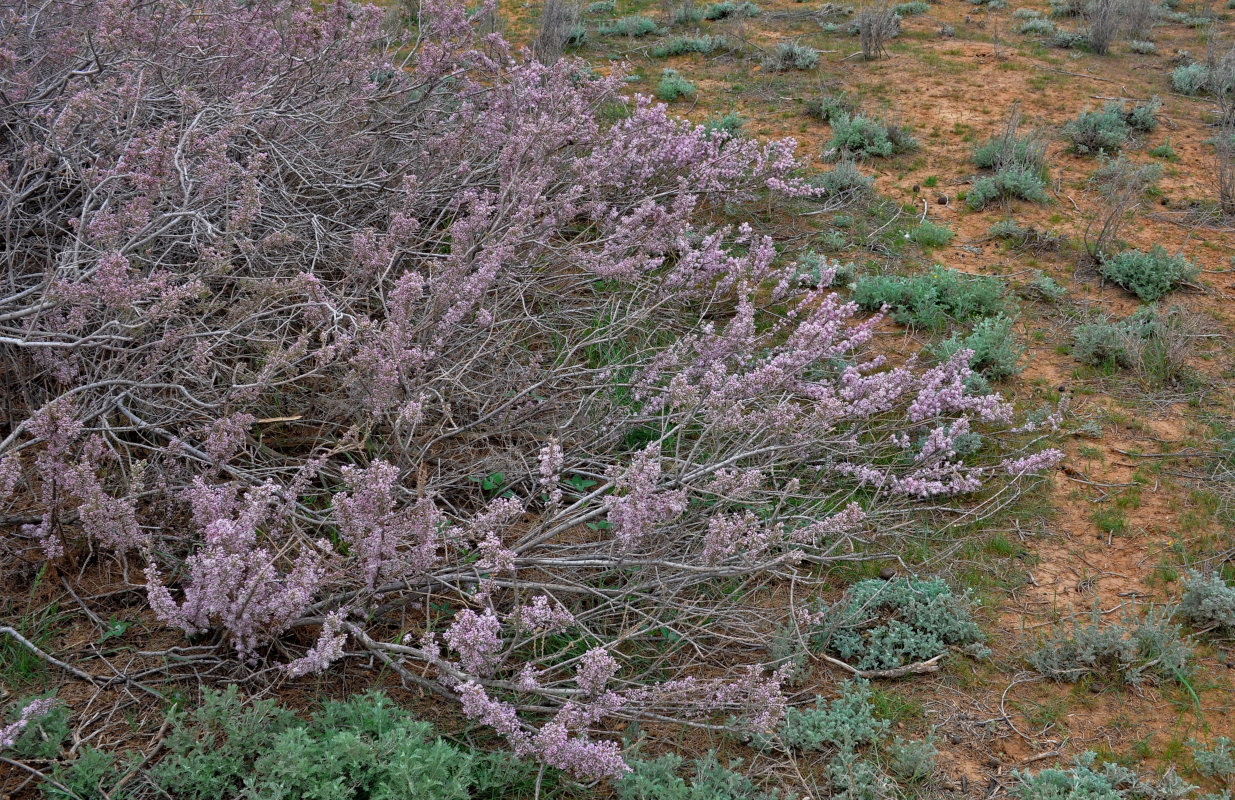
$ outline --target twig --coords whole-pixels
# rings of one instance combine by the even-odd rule
[[[827,663],[847,671],[856,676],[869,679],[876,678],[895,678],[913,674],[925,674],[937,672],[940,668],[940,661],[946,653],[942,653],[928,660],[896,668],[877,670],[861,670],[825,654],[819,656]]]

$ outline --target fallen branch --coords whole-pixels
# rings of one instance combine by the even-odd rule
[[[833,658],[825,654],[820,656],[824,662],[845,670],[856,676],[868,679],[883,678],[896,678],[914,674],[925,674],[937,672],[940,668],[940,661],[946,653],[942,653],[928,660],[911,664],[896,668],[877,670],[860,670],[838,659]]]

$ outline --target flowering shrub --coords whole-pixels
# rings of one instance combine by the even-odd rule
[[[735,215],[781,197],[834,210],[851,198],[803,180],[791,140],[763,144],[674,118],[648,98],[623,99],[621,73],[600,77],[575,62],[516,59],[499,35],[479,35],[459,3],[423,2],[415,39],[385,33],[378,9],[333,2],[142,4],[127,0],[14,5],[0,47],[5,251],[0,336],[8,384],[23,388],[0,448],[0,490],[40,506],[34,522],[11,542],[31,559],[120,557],[145,564],[145,590],[159,620],[230,648],[244,667],[290,651],[289,677],[320,671],[357,648],[401,675],[457,701],[465,715],[494,729],[519,753],[587,779],[626,773],[619,746],[598,736],[609,719],[732,716],[770,730],[784,713],[783,672],[718,654],[760,651],[769,613],[741,599],[805,567],[847,558],[924,498],[960,497],[1051,464],[1059,455],[1019,436],[1008,402],[969,391],[968,351],[928,368],[912,360],[893,369],[866,348],[880,319],[856,320],[857,307],[799,279],[804,269]],[[953,436],[975,428],[991,434],[980,452],[952,448]],[[720,579],[745,584],[743,592],[712,592]],[[714,655],[707,680],[691,674]],[[977,502],[967,523],[994,508]]]

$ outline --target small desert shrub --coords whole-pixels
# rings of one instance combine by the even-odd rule
[[[1067,295],[1067,289],[1041,270],[1035,270],[1033,277],[1020,288],[1021,295],[1027,299],[1034,299],[1052,302],[1057,302]]]
[[[1085,9],[1085,0],[1048,0],[1050,11],[1050,15],[1057,18],[1074,17],[1083,16]]]
[[[859,12],[854,24],[860,40],[860,49],[865,60],[874,60],[879,58],[886,52],[886,42],[900,34],[901,18],[892,6],[882,1]]]
[[[1013,112],[1003,134],[992,137],[975,148],[972,159],[976,166],[985,169],[1000,169],[1012,166],[1032,168],[1040,172],[1046,170],[1046,143],[1042,136],[1033,133],[1023,136],[1016,134],[1020,116]]]
[[[1224,632],[1235,632],[1235,589],[1228,585],[1218,573],[1204,575],[1195,571],[1191,571],[1184,583],[1184,590],[1179,609],[1180,616],[1195,627],[1214,628]]]
[[[1181,638],[1180,627],[1172,623],[1169,614],[1159,607],[1151,610],[1143,619],[1125,617],[1123,622],[1104,624],[1100,612],[1096,608],[1087,625],[1075,620],[1070,629],[1060,625],[1028,659],[1030,666],[1045,677],[1061,681],[1074,682],[1089,675],[1133,685],[1164,680],[1184,680],[1189,670],[1193,651]]]
[[[849,588],[844,599],[834,606],[818,605],[813,616],[824,621],[817,629],[809,631],[809,641],[813,648],[830,652],[855,668],[865,670],[890,669],[931,659],[947,651],[948,647],[966,647],[976,654],[982,654],[985,639],[971,612],[973,601],[969,593],[954,595],[947,583],[939,579],[900,578],[889,581],[875,579],[862,581]],[[976,434],[961,434],[952,445],[958,452],[979,448],[980,440]],[[918,449],[938,447],[938,442],[924,440],[917,445]]]
[[[800,258],[798,278],[802,284],[814,288],[843,285],[847,285],[852,282],[855,276],[855,266],[851,263],[843,263],[829,259],[812,251],[809,251]]]
[[[722,2],[713,3],[704,8],[703,18],[712,21],[733,18],[753,18],[758,16],[760,12],[759,8],[751,2],[733,2],[729,0]]]
[[[721,765],[712,751],[702,758],[694,760],[691,764],[689,785],[682,775],[683,759],[675,754],[669,753],[650,760],[640,759],[628,759],[632,771],[614,783],[618,800],[776,800],[775,793],[767,794],[759,790],[749,778],[736,771],[740,766],[741,761],[731,762],[728,768]]]
[[[1131,129],[1138,132],[1151,132],[1157,129],[1158,124],[1157,115],[1162,105],[1162,100],[1156,95],[1149,100],[1143,103],[1134,104],[1125,114],[1125,120]]]
[[[1041,172],[1031,167],[1011,166],[1000,170],[993,175],[984,176],[976,180],[966,196],[967,203],[975,210],[983,208],[993,202],[1007,199],[1018,198],[1038,203],[1047,203],[1050,199],[1046,192],[1046,184]]]
[[[900,3],[894,7],[894,12],[901,17],[915,16],[927,13],[930,9],[929,3],[918,0],[911,0],[911,2]]]
[[[1071,141],[1073,151],[1082,154],[1096,153],[1118,150],[1127,142],[1130,136],[1130,129],[1120,102],[1110,102],[1101,111],[1086,111],[1064,125],[1062,131],[1063,135]]]
[[[656,89],[656,96],[666,102],[671,102],[680,98],[689,98],[694,96],[696,92],[695,86],[675,70],[667,68],[662,71],[662,75]]]
[[[737,112],[732,111],[722,115],[718,113],[710,116],[704,121],[704,127],[710,138],[717,134],[724,134],[730,137],[735,137],[739,136],[745,121]]]
[[[762,61],[763,68],[770,72],[780,72],[792,69],[803,70],[813,69],[817,64],[819,57],[818,51],[813,48],[793,42],[780,42]]]
[[[1218,779],[1225,779],[1235,775],[1235,756],[1231,749],[1231,740],[1224,736],[1219,736],[1209,748],[1193,739],[1188,743],[1192,751],[1193,761],[1199,773],[1206,777]]]
[[[829,93],[824,93],[816,100],[806,101],[805,108],[807,115],[820,120],[826,123],[830,123],[841,114],[856,114],[856,106],[843,94],[838,95]]]
[[[670,24],[675,26],[697,24],[703,20],[704,10],[696,7],[691,3],[684,3],[673,10],[670,19]]]
[[[581,46],[586,43],[587,35],[586,28],[580,21],[580,6],[571,0],[545,0],[541,17],[541,26],[533,50],[538,60],[545,64],[551,64],[560,59],[565,48],[569,45]]]
[[[1150,156],[1168,161],[1174,161],[1178,160],[1178,156],[1171,144],[1169,136],[1163,144],[1153,148],[1148,151]]]
[[[1137,250],[1127,250],[1112,257],[1103,257],[1100,266],[1101,274],[1107,279],[1131,292],[1144,301],[1154,301],[1166,295],[1182,283],[1190,280],[1198,274],[1199,266],[1180,255],[1170,255],[1159,245],[1155,245],[1148,253]]]
[[[905,783],[914,783],[926,779],[933,772],[938,751],[930,739],[920,740],[907,740],[897,735],[886,747],[884,753],[888,763],[888,770],[894,776]]]
[[[602,22],[598,27],[599,34],[606,36],[624,36],[634,38],[659,33],[660,29],[655,20],[649,17],[641,15],[632,15],[608,22]]]
[[[1042,18],[1042,14],[1038,10],[1030,8],[1022,7],[1015,10],[1011,16],[1015,19],[1022,20]]]
[[[596,2],[592,2],[585,6],[584,10],[586,14],[596,16],[614,14],[616,11],[616,5],[615,0],[597,0]]]
[[[1074,49],[1085,43],[1086,39],[1085,35],[1072,30],[1058,30],[1049,41],[1050,46],[1061,49]]]
[[[1171,80],[1173,90],[1181,94],[1192,96],[1200,95],[1206,88],[1209,80],[1209,71],[1206,65],[1198,62],[1177,67],[1172,73]]]
[[[994,278],[965,276],[951,269],[937,268],[930,273],[912,276],[881,275],[860,277],[856,282],[853,298],[863,310],[874,311],[887,304],[895,321],[905,325],[939,330],[951,320],[960,322],[994,316],[1004,311],[1005,307],[1001,283]]]
[[[968,366],[989,381],[999,381],[1020,373],[1020,362],[1026,348],[1017,346],[1012,330],[1013,319],[1001,315],[980,320],[969,334],[962,336],[957,334],[931,347],[930,352],[941,361],[946,361],[962,348],[972,351]]]
[[[54,759],[58,757],[62,745],[69,736],[69,711],[61,704],[57,703],[48,710],[41,704],[47,702],[45,697],[30,697],[13,705],[6,718],[0,718],[0,730],[20,719],[23,711],[37,701],[41,701],[40,706],[46,713],[33,714],[29,717],[25,726],[18,735],[9,749],[14,756],[20,759]]]
[[[1044,769],[1035,774],[1013,770],[1011,776],[1018,782],[1011,790],[1011,794],[1019,800],[1129,800],[1135,790],[1143,789],[1134,771],[1113,762],[1105,762],[1100,770],[1095,769],[1096,754],[1089,751],[1076,757],[1072,766],[1066,769],[1056,768]],[[1138,792],[1135,796],[1143,796]]]
[[[1235,216],[1235,119],[1223,124],[1213,142],[1214,150],[1213,163],[1214,169],[1213,173],[1218,197],[1218,207],[1221,213],[1228,217]]]
[[[1014,249],[1035,252],[1046,252],[1060,249],[1064,243],[1064,239],[1058,235],[1030,226],[1023,226],[1010,218],[994,223],[988,231],[989,236],[1007,241]]]
[[[1147,41],[1157,20],[1159,8],[1155,0],[1123,0],[1122,19],[1123,28],[1130,40],[1130,44],[1134,44],[1139,41],[1152,47],[1152,43]]]
[[[877,120],[862,114],[852,115],[842,113],[832,117],[832,138],[826,147],[835,158],[863,159],[873,157],[889,157],[895,154],[916,149],[918,143],[899,126],[888,126]]]
[[[1128,43],[1129,50],[1135,53],[1142,54],[1151,54],[1156,53],[1156,46],[1154,42],[1145,40],[1130,40]]]
[[[906,232],[906,238],[924,248],[944,247],[951,241],[955,234],[950,228],[927,221],[923,222]]]
[[[825,190],[825,197],[831,198],[849,195],[856,198],[869,192],[873,185],[873,178],[863,175],[855,163],[850,159],[842,159],[831,169],[813,176],[809,180],[810,184],[816,188]]]
[[[831,748],[849,750],[876,742],[886,734],[890,726],[888,721],[878,718],[874,712],[869,682],[859,677],[842,683],[839,696],[831,701],[817,695],[815,708],[788,710],[781,724],[780,735],[785,744],[800,750],[825,750]]]
[[[726,37],[705,35],[697,37],[676,37],[654,47],[649,51],[649,55],[654,58],[663,58],[691,53],[709,54],[728,45]]]
[[[1049,20],[1044,18],[1033,18],[1022,22],[1018,28],[1018,32],[1023,35],[1045,36],[1054,34],[1056,30],[1055,24]]]
[[[1079,362],[1096,367],[1117,367],[1130,370],[1146,385],[1157,386],[1178,383],[1187,375],[1187,355],[1195,347],[1192,318],[1183,308],[1172,307],[1162,311],[1147,305],[1124,320],[1114,321],[1105,317],[1080,325],[1073,331],[1071,353]]]

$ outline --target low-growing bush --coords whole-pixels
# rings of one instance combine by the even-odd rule
[[[694,97],[696,90],[695,86],[677,71],[673,69],[667,68],[662,71],[662,75],[656,89],[656,96],[666,102],[671,102],[680,98],[689,98]]]
[[[1193,761],[1199,773],[1206,777],[1222,780],[1235,776],[1235,755],[1232,751],[1232,742],[1228,737],[1218,736],[1209,747],[1195,740],[1188,742],[1192,752]]]
[[[1084,111],[1077,118],[1066,123],[1062,129],[1063,136],[1070,140],[1073,151],[1084,154],[1115,151],[1122,147],[1130,138],[1130,129],[1120,104],[1112,101],[1099,111]]]
[[[1195,346],[1195,316],[1176,306],[1163,310],[1147,305],[1124,320],[1114,321],[1104,318],[1077,326],[1073,333],[1072,356],[1082,363],[1097,367],[1116,367],[1131,370],[1142,383],[1148,386],[1159,386],[1181,383],[1188,375],[1187,358]]]
[[[862,9],[854,21],[853,26],[859,38],[861,51],[864,59],[869,61],[880,58],[885,54],[887,42],[899,35],[902,20],[892,5],[885,0],[879,0],[874,5]]]
[[[1057,302],[1067,295],[1067,289],[1041,270],[1035,270],[1033,277],[1020,288],[1021,295],[1027,299],[1033,299],[1051,302]]]
[[[728,46],[726,37],[705,35],[696,37],[675,37],[664,43],[655,46],[649,51],[649,55],[654,58],[663,58],[691,53],[708,54]]]
[[[713,3],[705,7],[703,14],[704,19],[713,21],[732,18],[753,18],[758,16],[760,12],[759,7],[750,2],[734,2],[730,0]]]
[[[856,282],[853,298],[862,309],[874,311],[887,304],[894,320],[902,324],[939,330],[951,320],[960,322],[997,315],[1005,310],[1002,284],[995,278],[963,275],[951,269],[937,268],[930,273],[912,276],[883,275],[879,276],[861,276]]]
[[[921,0],[911,0],[911,1],[898,4],[894,7],[894,12],[901,17],[915,16],[927,13],[930,9],[930,4]]]
[[[1174,290],[1181,284],[1194,278],[1199,272],[1199,266],[1181,255],[1169,255],[1161,245],[1156,245],[1148,252],[1137,250],[1127,250],[1110,257],[1102,257],[1099,269],[1103,277],[1133,293],[1141,300],[1151,302],[1159,299]]]
[[[798,279],[804,285],[814,288],[833,286],[846,286],[852,282],[855,276],[855,266],[851,263],[843,263],[829,259],[812,251],[809,251],[800,258],[799,263]]]
[[[1227,584],[1220,574],[1214,573],[1207,575],[1194,571],[1190,571],[1184,583],[1184,589],[1179,608],[1179,613],[1182,618],[1195,627],[1216,629],[1223,633],[1235,632],[1235,589]]]
[[[1017,345],[1012,331],[1013,319],[1001,315],[984,319],[976,323],[972,331],[965,335],[956,334],[930,348],[931,353],[939,360],[946,361],[958,351],[964,349],[972,351],[968,366],[989,381],[999,381],[1020,373],[1021,367],[1020,363],[1026,349]]]
[[[856,106],[843,94],[822,93],[819,98],[807,101],[805,105],[805,111],[807,115],[820,120],[826,123],[830,123],[841,114],[851,115],[857,112]]]
[[[778,800],[775,791],[769,794],[759,790],[750,778],[736,771],[741,765],[740,761],[731,762],[727,768],[721,765],[713,752],[691,762],[689,783],[682,775],[683,758],[669,752],[654,759],[630,759],[631,772],[614,783],[618,800]]]
[[[681,25],[691,25],[700,23],[704,18],[704,10],[694,5],[693,2],[684,2],[676,7],[670,15],[670,25],[676,26]]]
[[[1076,17],[1082,16],[1085,10],[1086,0],[1048,0],[1050,15],[1057,18]]]
[[[826,147],[831,157],[842,159],[862,159],[874,157],[889,157],[895,154],[916,149],[917,141],[898,126],[888,126],[877,120],[861,114],[851,116],[845,112],[832,117],[832,137]]]
[[[1086,24],[1085,37],[1090,50],[1099,55],[1106,55],[1119,30],[1123,11],[1124,0],[1088,0],[1085,6],[1085,15]]]
[[[1086,41],[1086,36],[1082,33],[1070,30],[1057,30],[1055,34],[1050,38],[1049,42],[1050,46],[1061,49],[1073,49],[1083,45]]]
[[[1044,36],[1053,35],[1056,31],[1056,27],[1054,23],[1048,19],[1042,18],[1031,18],[1021,23],[1018,27],[1018,32],[1023,35]]]
[[[906,238],[926,249],[945,246],[952,240],[955,234],[950,228],[927,220],[906,232]]]
[[[785,744],[799,750],[824,750],[830,748],[849,750],[876,742],[886,734],[890,726],[888,722],[876,716],[871,702],[872,696],[869,682],[859,677],[841,684],[839,696],[831,701],[817,695],[814,708],[788,710],[781,725],[780,735]]]
[[[996,201],[1018,198],[1038,203],[1048,203],[1050,199],[1046,191],[1046,184],[1040,171],[1033,168],[1012,166],[999,170],[993,175],[984,176],[976,180],[966,195],[966,202],[975,210],[981,209]]]
[[[1162,144],[1149,150],[1148,152],[1150,156],[1168,161],[1178,161],[1178,156],[1172,145],[1169,136]]]
[[[833,606],[818,605],[808,617],[819,622],[806,632],[811,647],[831,652],[857,670],[891,669],[932,659],[946,652],[949,647],[966,647],[976,654],[983,654],[984,635],[970,613],[974,602],[969,592],[954,595],[947,583],[939,579],[900,578],[887,581],[875,579],[862,581],[849,588],[844,599]],[[916,443],[915,451],[932,451],[936,448],[976,449],[981,443],[975,434],[957,431],[947,442],[925,439]]]
[[[1031,667],[1047,678],[1074,683],[1087,675],[1134,685],[1150,682],[1185,680],[1190,668],[1192,648],[1182,640],[1179,626],[1172,623],[1168,613],[1160,607],[1151,610],[1144,618],[1125,617],[1121,623],[1104,623],[1101,613],[1096,609],[1084,625],[1077,619],[1069,628],[1061,625],[1027,659]]]
[[[1132,796],[1140,797],[1141,785],[1136,774],[1132,770],[1110,761],[1103,763],[1101,770],[1094,769],[1096,754],[1090,751],[1076,757],[1072,766],[1066,769],[1056,768],[1042,769],[1037,774],[1013,770],[1011,774],[1016,783],[1010,793],[1019,800],[1130,800]]]
[[[1121,153],[1116,158],[1102,157],[1103,161],[1090,177],[1088,185],[1095,190],[1102,201],[1086,227],[1084,237],[1086,251],[1091,259],[1098,262],[1120,245],[1119,233],[1126,222],[1143,204],[1146,195],[1156,188],[1162,169],[1157,164],[1136,164]]]
[[[1015,9],[1011,17],[1020,20],[1035,19],[1042,18],[1042,13],[1036,9],[1025,7]]]
[[[598,32],[605,36],[624,36],[634,38],[660,33],[660,29],[655,20],[647,16],[641,15],[633,15],[606,22],[601,22],[598,26]]]
[[[1195,63],[1182,65],[1174,69],[1171,76],[1172,89],[1178,93],[1190,96],[1196,96],[1205,91],[1209,80],[1209,69],[1204,63]]]
[[[764,70],[771,72],[780,72],[792,69],[803,70],[813,69],[817,65],[819,57],[818,51],[813,48],[793,42],[781,42],[767,55],[763,58],[762,63]]]
[[[825,192],[825,197],[834,198],[850,198],[855,199],[870,192],[873,186],[873,178],[863,174],[851,159],[841,159],[829,170],[816,174],[809,179],[810,185]]]
[[[1048,252],[1060,249],[1065,242],[1064,238],[1050,232],[1031,226],[1024,226],[1011,219],[1005,219],[994,223],[988,231],[988,235],[994,238],[1005,240],[1015,249],[1033,252]]]
[[[598,16],[612,14],[616,13],[616,4],[615,0],[597,0],[590,3],[584,7],[584,12],[589,15]]]
[[[738,112],[732,111],[722,115],[718,113],[709,116],[704,123],[705,130],[710,138],[718,134],[724,134],[731,138],[739,136],[745,121]]]
[[[1137,40],[1133,39],[1128,42],[1128,49],[1132,52],[1139,54],[1154,54],[1157,50],[1155,42],[1145,40]]]

